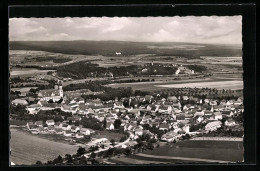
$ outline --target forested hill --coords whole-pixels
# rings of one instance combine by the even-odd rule
[[[10,50],[28,50],[45,51],[57,53],[71,54],[94,55],[98,55],[96,54],[107,56],[115,55],[115,52],[121,52],[123,56],[143,54],[169,55],[176,56],[181,56],[186,57],[197,58],[200,56],[226,56],[230,57],[235,56],[242,56],[242,49],[241,45],[223,45],[201,44],[186,43],[166,42],[159,43],[149,42],[135,42],[113,41],[10,41]]]

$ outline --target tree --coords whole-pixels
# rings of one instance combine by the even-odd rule
[[[112,139],[110,141],[113,147],[115,145],[115,141],[116,140]]]
[[[47,102],[49,103],[53,103],[55,102],[51,99]]]
[[[129,156],[132,152],[131,148],[127,148],[124,150],[124,154],[128,156],[128,154]]]
[[[120,142],[124,142],[127,138],[128,137],[124,136],[120,138]]]
[[[79,147],[77,151],[78,156],[79,155],[83,155],[86,151],[85,148],[81,147]]]
[[[119,129],[121,124],[121,120],[120,119],[116,119],[114,123],[114,127],[115,129]]]
[[[60,155],[51,162],[54,164],[62,163],[63,161],[63,159]]]
[[[67,160],[67,163],[71,163],[72,161],[72,156],[70,154],[66,154],[65,156],[65,160]]]
[[[147,149],[152,150],[154,149],[154,147],[152,143],[150,142],[148,142],[147,145]]]
[[[87,163],[86,157],[84,155],[82,156],[81,157],[79,163],[79,164],[84,165]]]
[[[93,151],[90,156],[90,158],[94,159],[96,156],[96,155]]]
[[[42,162],[41,161],[37,161],[36,164],[37,165],[42,165]]]
[[[107,121],[106,122],[106,118],[105,116],[103,123],[103,129],[106,129]]]

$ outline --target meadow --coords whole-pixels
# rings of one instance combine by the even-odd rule
[[[243,161],[243,141],[191,141],[187,140],[185,141],[180,141],[175,144],[171,144],[167,145],[163,144],[158,148],[153,149],[155,150],[148,150],[142,153],[138,153],[128,157],[112,158],[109,162],[121,164],[135,164],[135,162],[139,164],[147,164],[151,163],[155,164],[162,163],[192,163],[223,162],[228,163],[235,162],[239,162]]]
[[[11,138],[10,143],[11,151],[10,160],[16,164],[17,165],[30,165],[35,164],[37,160],[38,161],[47,162],[48,160],[52,160],[58,156],[59,154],[63,157],[67,154],[75,154],[78,148],[78,147],[63,143],[54,141],[50,141],[50,140],[33,135],[31,133],[15,128],[10,128],[11,134]]]

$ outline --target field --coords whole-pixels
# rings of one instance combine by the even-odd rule
[[[161,162],[164,163],[190,163],[221,162],[227,163],[234,162],[243,161],[243,142],[229,141],[191,141],[181,141],[175,144],[171,145],[162,145],[158,148],[151,150],[145,151],[144,153],[134,154],[133,156],[127,157],[113,158],[107,161],[112,163],[127,164],[135,164],[135,162],[141,164],[145,164],[152,163],[157,164]]]
[[[100,131],[96,130],[95,132],[97,133],[93,135],[92,138],[107,138],[109,140],[113,139],[117,142],[119,142],[121,138],[122,137],[126,135],[119,133],[117,133],[105,130],[104,131]]]
[[[50,141],[50,140],[38,137],[39,136],[32,135],[28,132],[13,128],[11,128],[11,138],[10,143],[11,151],[10,160],[16,164],[17,165],[29,165],[33,164],[37,161],[47,162],[48,160],[52,160],[58,156],[59,154],[63,157],[67,154],[75,154],[78,148],[78,147],[54,141]]]
[[[214,82],[208,82],[192,83],[174,84],[160,85],[156,85],[157,87],[174,88],[190,87],[191,88],[208,88],[225,89],[229,89],[234,90],[243,89],[243,81],[223,81],[219,82],[218,81]]]
[[[239,78],[224,78],[219,77],[209,78],[203,78],[184,80],[174,80],[167,79],[167,81],[162,77],[163,78],[159,78],[159,80],[155,80],[155,82],[147,82],[127,83],[119,83],[107,85],[113,88],[124,87],[130,87],[134,90],[143,90],[150,91],[162,89],[171,88],[191,87],[192,88],[196,87],[199,88],[203,88],[209,87],[207,88],[227,89],[243,89],[243,81]]]
[[[10,75],[13,76],[28,76],[38,74],[45,74],[50,71],[55,71],[53,70],[44,70],[30,69],[30,70],[28,69],[26,70],[16,70],[10,71]]]

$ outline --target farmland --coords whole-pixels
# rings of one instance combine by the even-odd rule
[[[232,90],[243,89],[243,81],[223,81],[219,82],[217,81],[215,82],[209,82],[191,83],[177,84],[159,85],[155,85],[158,87],[175,88],[181,88],[186,87],[195,88],[204,88],[208,87],[208,88],[225,89],[230,89]]]
[[[160,78],[161,81],[150,82],[134,83],[128,83],[112,84],[108,85],[113,88],[124,87],[130,87],[134,90],[151,90],[149,91],[170,88],[178,88],[187,87],[196,88],[194,87],[201,88],[207,88],[228,89],[234,89],[234,90],[243,88],[243,81],[239,80],[236,80],[228,78],[227,79],[223,78],[212,78],[198,79],[182,80],[174,81],[169,79],[166,81]]]
[[[47,160],[51,160],[59,155],[72,154],[76,153],[78,147],[54,141],[51,141],[47,139],[32,135],[29,133],[15,128],[11,128],[11,138],[10,143],[11,151],[10,160],[16,164],[18,165],[23,164],[28,165],[33,164],[37,161],[43,161],[47,162]]]
[[[132,156],[128,157],[112,158],[109,162],[121,164],[133,164],[136,162],[140,164],[147,164],[151,163],[155,164],[162,163],[194,163],[217,162],[226,162],[224,163],[243,161],[243,141],[191,141],[181,141],[175,144],[166,145],[164,144],[157,148],[153,150],[149,150],[142,153],[137,153]]]

